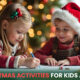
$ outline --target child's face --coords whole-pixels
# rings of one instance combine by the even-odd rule
[[[60,21],[56,20],[55,23],[56,29],[56,33],[55,31],[57,38],[58,38],[60,42],[65,43],[69,42],[73,40],[74,36],[76,33],[70,26],[71,25],[69,25],[64,21]]]
[[[6,29],[6,32],[8,40],[11,44],[16,45],[14,44],[18,43],[23,40],[24,36],[24,33],[25,35],[30,27],[30,25],[29,24],[25,24],[20,21],[15,21],[17,22],[8,23],[8,26],[3,28]]]

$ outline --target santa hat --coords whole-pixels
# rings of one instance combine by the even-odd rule
[[[58,18],[63,20],[69,24],[80,36],[80,7],[76,4],[73,2],[71,2],[69,3],[62,8],[58,10],[55,11],[52,16],[52,21],[54,25],[54,19]]]

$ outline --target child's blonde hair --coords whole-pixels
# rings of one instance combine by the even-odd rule
[[[11,51],[9,43],[5,32],[2,27],[2,22],[3,20],[7,20],[9,22],[14,22],[20,19],[26,24],[28,24],[32,25],[31,15],[29,13],[26,9],[25,7],[18,3],[12,3],[14,4],[10,4],[5,7],[0,15],[0,38],[3,42],[3,46],[4,50],[6,53],[3,53],[8,56],[11,55]],[[24,38],[20,43],[21,48],[19,52],[19,53],[23,53],[26,52],[27,48],[27,46],[26,33],[24,37]],[[14,12],[15,12],[18,7],[22,13],[22,16],[15,19],[14,17],[12,20],[11,16],[13,13]]]

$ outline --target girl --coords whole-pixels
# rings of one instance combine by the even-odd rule
[[[39,58],[40,59],[42,64],[46,64],[47,63],[49,65],[53,65],[51,66],[56,65],[80,65],[80,56],[76,56],[80,54],[80,41],[78,35],[80,35],[80,8],[74,3],[70,2],[61,9],[54,12],[52,18],[52,22],[56,27],[56,33],[55,31],[56,37],[52,38],[48,41],[44,47],[39,50],[35,52],[35,56]]]
[[[0,15],[0,67],[5,68],[17,68],[21,66],[26,66],[30,68],[34,68],[38,66],[40,63],[39,59],[35,58],[29,57],[26,56],[27,43],[26,36],[27,31],[28,31],[32,24],[31,19],[31,17],[29,13],[22,5],[17,3],[12,3],[14,4],[7,5],[4,9]]]

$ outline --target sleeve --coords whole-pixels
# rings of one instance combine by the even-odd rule
[[[0,55],[2,55],[3,45],[2,41],[0,39]]]
[[[10,56],[0,55],[0,68],[18,68],[18,63],[20,56]]]
[[[80,56],[74,56],[72,57],[68,57],[69,62],[70,60],[70,65],[80,65]]]
[[[2,54],[3,52],[3,44],[1,40],[0,41],[0,68],[18,68],[18,63],[20,56],[6,56]]]
[[[51,38],[45,45],[44,47],[39,50],[37,50],[34,54],[36,57],[40,59],[41,63],[41,64],[45,64],[45,62],[44,62],[47,57],[50,57],[50,53],[52,49],[53,42],[53,38]]]

